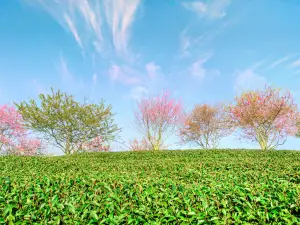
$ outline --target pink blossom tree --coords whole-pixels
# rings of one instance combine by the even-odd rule
[[[241,138],[254,142],[257,142],[262,150],[274,149],[280,145],[285,143],[287,136],[294,136],[297,131],[297,127],[296,123],[299,117],[299,113],[291,95],[288,91],[282,94],[279,89],[273,89],[267,86],[265,90],[253,91],[246,92],[236,98],[236,102],[228,107],[228,112],[234,127],[241,131]]]
[[[43,153],[43,147],[41,141],[38,139],[33,139],[29,137],[28,131],[24,128],[23,123],[23,119],[20,113],[13,107],[6,105],[2,105],[0,108],[0,152],[3,154],[7,154],[24,155],[29,156],[38,155]]]
[[[78,146],[78,152],[107,152],[111,151],[110,145],[109,145],[105,142],[101,136],[99,136],[83,143],[79,143]]]
[[[144,139],[142,140],[134,139],[130,141],[129,142],[129,150],[134,151],[140,151],[147,150],[151,150],[152,148],[151,144],[146,140]]]
[[[153,150],[153,148],[151,144],[148,140],[144,138],[145,139],[140,140],[136,139],[134,139],[130,141],[129,142],[129,150],[132,151],[144,151]],[[166,148],[166,146],[161,145],[160,148],[161,149]]]
[[[138,106],[137,110],[135,111],[136,127],[139,132],[143,135],[143,141],[148,144],[145,145],[152,150],[159,150],[165,147],[164,143],[167,138],[172,134],[180,123],[182,116],[183,111],[181,103],[170,97],[171,96],[166,92],[154,98],[145,98],[138,102],[137,106]]]

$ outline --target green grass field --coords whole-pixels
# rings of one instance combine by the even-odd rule
[[[5,224],[300,224],[300,151],[281,151],[265,152],[250,150],[188,150],[184,151],[100,153],[53,157],[0,157],[0,164],[1,168],[0,175],[1,180],[0,193],[0,223]]]

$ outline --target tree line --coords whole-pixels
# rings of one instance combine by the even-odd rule
[[[128,149],[133,151],[146,150],[161,150],[167,148],[166,141],[171,135],[176,134],[179,138],[181,144],[190,144],[203,149],[212,149],[217,148],[221,139],[234,133],[242,140],[258,143],[261,150],[268,150],[275,149],[280,145],[284,144],[288,136],[300,137],[300,113],[291,93],[267,86],[263,89],[245,92],[237,96],[231,104],[198,104],[190,111],[185,111],[182,103],[167,92],[153,97],[145,97],[138,102],[134,113],[136,130],[142,135],[142,139],[136,139],[129,141]],[[121,130],[113,120],[112,105],[106,105],[103,100],[97,104],[91,104],[86,101],[82,103],[76,101],[72,95],[51,89],[51,94],[39,94],[39,102],[32,100],[16,103],[12,106],[8,105],[0,105],[0,151],[2,155],[42,155],[46,153],[47,145],[51,144],[59,148],[66,154],[89,152],[110,151],[112,142],[116,141]]]

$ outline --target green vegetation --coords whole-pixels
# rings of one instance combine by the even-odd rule
[[[100,136],[101,142],[105,142],[114,140],[119,130],[113,119],[112,109],[111,105],[105,106],[103,101],[99,104],[90,104],[77,102],[72,95],[51,89],[52,93],[47,95],[39,94],[40,104],[39,106],[34,99],[27,102],[25,101],[15,105],[18,109],[25,121],[25,126],[31,130],[44,136],[44,139],[53,143],[57,147],[61,149],[66,154],[70,154],[77,153],[82,150],[82,146],[87,145],[88,142],[95,142],[94,140]]]
[[[0,158],[1,169],[0,174],[1,181],[0,190],[0,222],[8,224],[183,224],[300,224],[300,152],[294,151],[274,151],[268,152],[244,150],[190,150],[188,151],[164,151],[160,152],[150,151],[141,152],[99,153],[87,153],[56,157],[27,157],[9,156]]]

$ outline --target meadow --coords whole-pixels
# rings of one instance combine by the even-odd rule
[[[0,223],[5,224],[300,224],[300,151],[216,150],[175,150],[170,151],[111,152],[95,153],[86,153],[71,155],[51,157],[35,157],[7,156],[0,158],[0,177],[1,181],[0,190]]]

